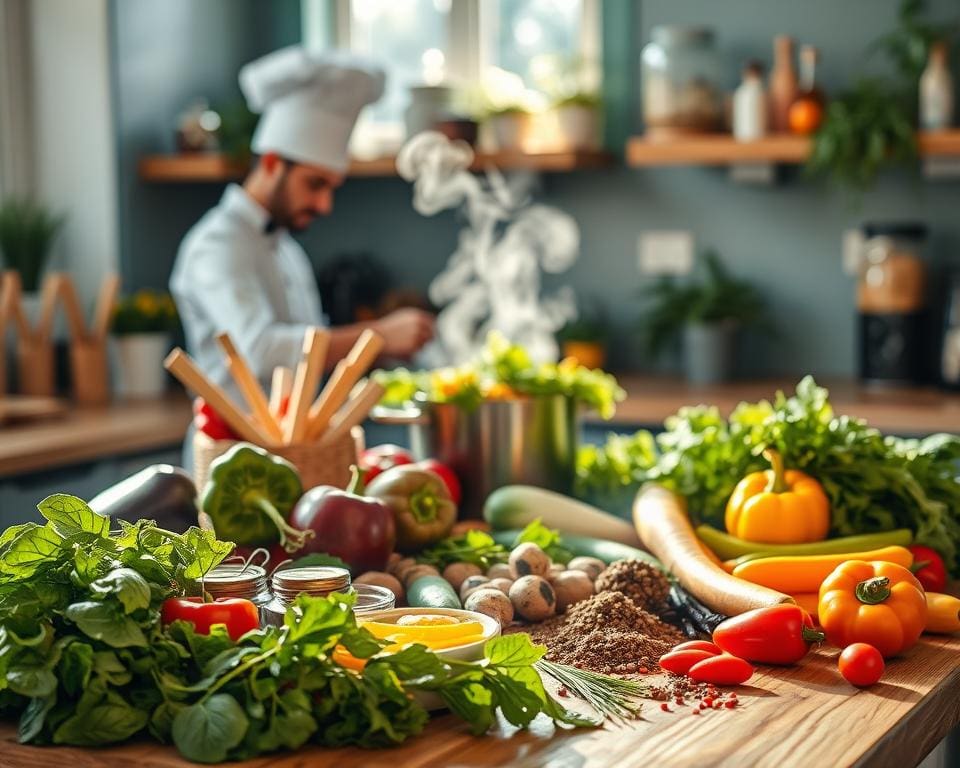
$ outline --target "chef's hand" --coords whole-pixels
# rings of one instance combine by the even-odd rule
[[[410,308],[403,308],[390,313],[374,323],[374,329],[384,337],[385,342],[383,353],[387,356],[409,359],[425,344],[433,337],[435,320],[433,315],[420,309]]]

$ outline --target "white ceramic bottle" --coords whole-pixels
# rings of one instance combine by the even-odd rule
[[[744,68],[742,84],[735,90],[733,101],[733,135],[737,141],[753,141],[763,137],[767,131],[767,118],[769,111],[767,99],[762,80],[762,71],[759,63],[751,62]]]
[[[939,41],[931,47],[928,63],[920,78],[919,91],[920,102],[919,109],[921,129],[927,131],[947,130],[952,124],[954,107],[953,96],[953,81],[947,62],[947,48],[945,42]]]

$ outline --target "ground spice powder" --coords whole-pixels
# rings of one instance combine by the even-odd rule
[[[642,667],[651,672],[656,671],[658,658],[685,639],[680,631],[639,607],[627,596],[619,592],[603,592],[571,607],[565,615],[527,628],[533,640],[548,646],[547,658],[557,662],[608,674],[636,674]]]

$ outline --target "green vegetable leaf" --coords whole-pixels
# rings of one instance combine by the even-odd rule
[[[42,698],[32,698],[22,712],[18,726],[18,742],[23,743],[28,743],[37,737],[43,729],[47,714],[56,702],[56,695],[52,694]]]
[[[135,647],[147,647],[147,641],[141,629],[133,619],[121,613],[114,604],[95,601],[84,601],[72,604],[66,609],[65,616],[72,621],[89,637],[100,640],[114,648]]]
[[[72,642],[65,648],[60,661],[60,678],[64,689],[71,697],[78,697],[89,682],[93,669],[94,651],[91,645],[81,642]]]
[[[53,695],[57,687],[57,678],[48,666],[30,666],[12,665],[6,672],[6,683],[11,691],[27,697],[42,698]]]
[[[467,678],[441,688],[438,692],[452,712],[469,724],[471,732],[477,735],[483,734],[491,728],[495,721],[495,712],[494,697],[489,687],[483,684],[481,674],[474,678]]]
[[[93,511],[84,501],[74,496],[63,494],[52,494],[36,505],[42,516],[50,522],[58,533],[65,538],[78,533],[91,533],[102,538],[109,537],[110,519]]]
[[[242,708],[230,694],[218,693],[201,702],[184,708],[174,717],[172,729],[173,741],[183,756],[196,762],[211,763],[221,762],[227,759],[229,752],[243,740],[249,725],[248,719]]]
[[[190,579],[199,579],[217,565],[234,550],[234,545],[230,542],[219,541],[213,532],[192,527],[184,535],[184,543],[177,545],[177,550],[181,553],[181,557],[186,566],[183,573],[184,577]]]
[[[484,655],[492,665],[505,668],[529,667],[541,659],[546,652],[546,647],[534,644],[527,633],[514,633],[493,638],[486,643],[484,649]]]
[[[297,610],[288,610],[284,621],[289,630],[290,641],[295,643],[307,640],[318,644],[322,651],[331,648],[338,641],[343,631],[356,626],[355,618],[351,607],[355,599],[354,595],[344,595],[335,592],[330,599],[313,597],[303,594],[296,599],[294,605]]]
[[[555,562],[566,565],[573,557],[573,553],[562,545],[562,538],[558,530],[547,528],[540,518],[536,518],[521,531],[514,543],[514,547],[522,543],[531,542],[538,546]]]
[[[165,701],[157,706],[150,717],[149,726],[150,733],[156,738],[163,743],[170,743],[172,736],[173,723],[176,717],[187,705],[181,702],[173,701]]]
[[[54,733],[53,739],[55,743],[82,746],[97,746],[126,740],[143,728],[148,723],[148,714],[127,704],[105,703],[94,707],[86,712],[75,714],[61,723]]]
[[[0,550],[0,573],[20,579],[30,578],[41,566],[53,563],[61,556],[63,539],[50,525],[42,526],[34,523],[23,526]]]
[[[126,613],[129,614],[136,610],[149,607],[151,599],[151,593],[149,584],[141,575],[131,568],[118,568],[90,584],[91,593],[104,597],[109,596],[115,596],[122,604]]]
[[[112,685],[119,686],[128,684],[132,678],[131,673],[119,658],[115,652],[111,651],[97,651],[94,655],[94,672],[104,681]]]

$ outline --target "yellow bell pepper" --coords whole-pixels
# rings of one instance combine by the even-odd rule
[[[960,631],[960,598],[940,593],[926,592],[925,596],[928,610],[925,632],[950,634]]]
[[[784,470],[783,459],[777,451],[769,449],[763,453],[771,464],[772,470],[751,473],[739,482],[728,502],[725,515],[725,526],[729,534],[751,542],[786,544],[820,541],[826,537],[830,526],[830,505],[821,485],[816,480],[797,470]]]

